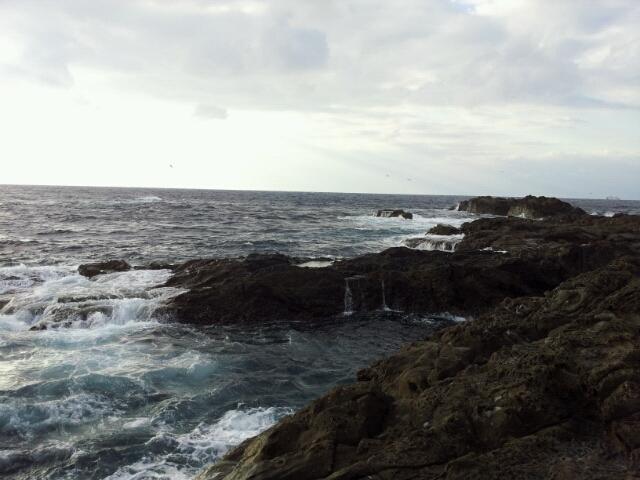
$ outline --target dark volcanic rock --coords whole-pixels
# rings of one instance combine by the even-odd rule
[[[540,222],[515,218],[483,219],[463,225],[464,239],[453,253],[396,248],[339,262],[324,268],[302,268],[294,265],[294,260],[282,255],[252,255],[243,260],[204,260],[188,262],[176,269],[167,285],[189,290],[174,298],[164,311],[180,321],[205,324],[224,322],[307,319],[338,315],[345,310],[347,286],[353,310],[361,312],[375,311],[383,308],[383,296],[388,307],[411,313],[449,312],[461,315],[476,315],[492,307],[507,297],[542,294],[570,277],[606,265],[616,257],[640,253],[640,217],[634,216],[612,218],[582,216],[568,224],[552,219]],[[496,250],[508,252],[499,255]]]
[[[568,280],[544,296],[508,299],[480,318],[444,330],[358,373],[358,383],[338,388],[258,436],[236,447],[219,463],[201,472],[197,480],[335,480],[376,479],[380,480],[483,479],[633,479],[640,469],[640,260],[636,257],[619,259],[606,266]]]
[[[480,196],[472,199],[463,201],[459,203],[458,208],[459,211],[465,211],[478,214],[486,214],[506,216],[514,199],[509,199],[500,197]]]
[[[450,225],[444,224],[438,224],[432,228],[426,233],[437,235],[453,235],[461,233],[460,229]]]
[[[521,256],[526,255],[543,255],[575,246],[615,252],[616,256],[640,253],[640,217],[631,215],[611,217],[613,218],[586,215],[573,218],[567,217],[550,218],[544,221],[535,221],[517,218],[484,218],[463,225],[461,229],[465,236],[457,247],[457,251],[472,251],[488,247],[497,250],[506,250],[510,253]]]
[[[514,216],[531,219],[537,219],[561,215],[585,215],[584,211],[556,198],[528,196],[520,199],[485,196],[481,196],[472,199],[460,202],[458,210],[472,213],[497,215],[504,216]]]
[[[131,269],[131,267],[125,260],[113,260],[109,261],[80,265],[78,269],[79,274],[89,278],[102,274],[117,272],[127,271]]]
[[[255,254],[243,259],[203,260],[191,261],[179,266],[167,285],[190,289],[189,291],[175,298],[166,311],[184,322],[207,324],[221,322],[235,322],[329,316],[343,310],[345,278],[338,272],[329,268],[304,268],[293,265],[290,258],[280,254],[264,255]]]
[[[461,254],[396,248],[336,263],[330,267],[308,269],[292,265],[289,258],[281,255],[259,255],[243,260],[217,260],[189,262],[179,268],[166,285],[190,289],[173,299],[165,311],[181,322],[205,324],[228,322],[305,319],[335,316],[344,312],[347,287],[350,293],[353,310],[361,313],[383,309],[383,286],[387,306],[397,310],[416,313],[450,312],[460,314],[475,314],[497,303],[505,297],[539,293],[553,287],[572,273],[576,258],[590,260],[591,253],[574,246],[548,261],[538,261],[538,257],[520,258],[480,251],[465,252]]]
[[[400,209],[382,209],[377,211],[377,217],[383,217],[387,218],[394,217],[401,217],[405,219],[413,219],[413,214]]]

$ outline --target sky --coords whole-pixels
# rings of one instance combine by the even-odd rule
[[[0,0],[0,183],[439,194],[552,195],[567,197],[640,199],[640,0],[157,0]]]

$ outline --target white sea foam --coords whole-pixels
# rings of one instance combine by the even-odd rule
[[[420,214],[414,214],[413,219],[408,220],[398,217],[377,217],[374,215],[367,215],[347,216],[339,217],[339,220],[346,221],[354,225],[356,229],[365,230],[390,229],[426,231],[438,224],[446,224],[458,227],[470,220],[470,216],[464,212],[452,214],[454,212],[449,211],[443,212],[440,216],[436,211],[434,216],[424,216]]]
[[[151,321],[155,311],[162,303],[181,292],[181,290],[172,288],[151,288],[165,282],[171,274],[169,270],[135,270],[101,275],[91,280],[76,273],[75,267],[31,267],[20,266],[0,268],[0,292],[11,295],[9,303],[0,310],[0,329],[16,330],[21,322],[24,330],[38,323],[55,325],[60,324],[70,327],[95,327],[107,325],[124,325],[132,321]]]
[[[482,251],[486,251],[503,254],[507,254],[509,252],[506,250],[497,250],[490,246],[482,249],[480,250]]]
[[[411,237],[404,240],[405,245],[407,243],[411,244],[409,241],[417,242],[411,247],[420,250],[434,251],[435,250],[449,252],[455,251],[456,246],[461,242],[464,237],[464,234],[445,235],[427,234],[422,237]]]
[[[227,412],[213,425],[201,424],[188,433],[176,434],[169,431],[161,431],[146,443],[151,451],[155,445],[173,449],[172,455],[167,456],[150,455],[137,462],[120,468],[104,480],[178,479],[191,478],[199,469],[223,456],[229,449],[250,437],[257,435],[271,426],[281,417],[292,412],[290,408],[268,408],[236,409]],[[172,462],[169,458],[180,459],[181,467]],[[184,468],[185,463],[191,468]]]
[[[297,265],[298,267],[309,268],[321,268],[329,266],[331,266],[334,262],[330,260],[314,260],[306,262]]]
[[[136,201],[142,203],[149,203],[158,202],[162,201],[162,198],[157,196],[149,195],[151,196],[144,196],[138,197],[137,196]]]

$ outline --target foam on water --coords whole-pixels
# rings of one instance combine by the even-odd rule
[[[169,270],[135,270],[102,275],[89,279],[76,273],[76,267],[27,267],[23,265],[15,267],[6,267],[0,270],[0,292],[10,299],[0,310],[0,329],[17,330],[21,323],[24,330],[35,325],[49,327],[58,326],[92,328],[111,324],[122,325],[132,321],[151,321],[155,310],[166,301],[181,292],[178,288],[151,288],[165,282],[171,274]]]
[[[161,202],[162,198],[158,196],[150,195],[146,196],[137,197],[135,200],[136,202],[145,203]]]
[[[464,236],[463,234],[446,235],[427,234],[423,238],[411,240],[419,240],[419,243],[413,247],[414,249],[431,251],[438,250],[440,251],[451,252],[455,251],[457,245],[463,240]]]
[[[463,223],[467,222],[473,217],[469,214],[465,212],[445,211],[440,211],[434,210],[428,215],[414,214],[413,219],[409,220],[399,217],[378,217],[374,215],[365,215],[349,216],[339,217],[340,220],[347,221],[353,224],[355,229],[364,230],[390,229],[402,231],[418,231],[425,232],[438,224],[447,224],[456,227],[460,227]]]
[[[162,455],[150,455],[129,465],[121,467],[106,479],[111,480],[134,480],[155,478],[159,479],[190,478],[204,465],[211,463],[222,456],[232,447],[237,445],[246,439],[255,436],[273,425],[277,420],[285,415],[292,413],[290,408],[267,408],[235,409],[228,411],[215,423],[210,425],[202,423],[191,431],[183,434],[176,434],[169,431],[161,431],[147,442],[150,451],[159,448],[164,451]],[[129,428],[146,425],[144,419],[138,419],[136,424],[129,423]]]
[[[0,435],[15,435],[24,439],[29,439],[39,434],[52,430],[62,431],[68,428],[85,424],[91,424],[105,417],[118,414],[118,408],[105,396],[82,393],[53,400],[26,403],[23,398],[7,398],[0,405]]]
[[[167,323],[155,317],[155,310],[179,291],[162,287],[170,272],[137,270],[88,278],[78,276],[76,265],[98,260],[123,259],[131,263],[178,262],[194,258],[243,256],[255,252],[279,252],[300,258],[317,259],[303,266],[322,267],[321,259],[347,257],[403,245],[407,238],[423,237],[437,223],[459,226],[477,215],[447,210],[463,197],[112,189],[0,186],[0,345],[0,475],[19,480],[124,479],[187,479],[239,442],[269,427],[272,423],[334,387],[354,380],[357,370],[411,342],[428,336],[435,326],[464,320],[451,315],[408,315],[390,310],[381,281],[380,311],[364,316],[347,294],[356,284],[345,284],[345,311],[353,314],[323,321],[320,325],[293,324],[218,326],[206,328]],[[374,217],[369,213],[383,207],[405,208],[415,214],[413,220]],[[640,212],[638,204],[595,202],[589,210]],[[32,326],[47,326],[47,330],[31,331]]]

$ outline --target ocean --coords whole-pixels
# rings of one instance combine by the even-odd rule
[[[0,477],[22,479],[188,479],[232,447],[334,387],[353,380],[358,369],[412,341],[423,338],[448,319],[383,312],[365,317],[347,315],[313,323],[282,321],[258,325],[195,327],[157,319],[153,312],[180,290],[161,286],[171,275],[169,270],[143,268],[153,262],[176,264],[193,258],[236,257],[258,252],[279,252],[306,260],[349,257],[403,245],[438,223],[461,224],[478,216],[449,209],[466,197],[398,195],[60,187],[0,186]],[[90,280],[77,274],[79,263],[121,258],[141,269],[99,276]],[[640,213],[639,201],[601,200],[569,200],[593,214]],[[414,220],[373,217],[378,208],[401,208],[414,212]],[[45,318],[65,319],[70,328],[30,331],[31,325]]]

